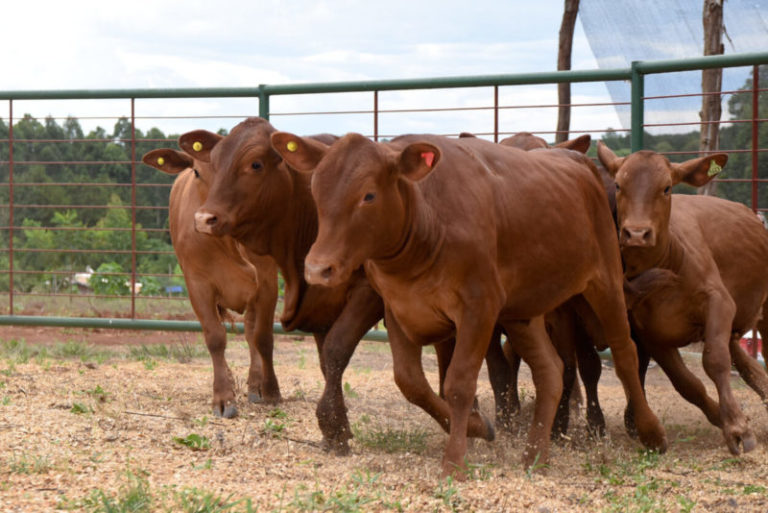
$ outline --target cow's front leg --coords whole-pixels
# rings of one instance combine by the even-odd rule
[[[352,436],[343,395],[342,382],[343,374],[356,347],[363,336],[383,316],[383,301],[367,284],[353,290],[342,312],[326,335],[318,340],[321,365],[324,371],[325,387],[317,406],[316,413],[320,429],[323,434],[323,448],[338,455],[347,455],[349,451],[348,441]]]

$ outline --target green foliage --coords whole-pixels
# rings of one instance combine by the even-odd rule
[[[365,447],[381,450],[387,453],[409,452],[414,453],[420,453],[426,449],[427,432],[419,428],[415,428],[411,430],[399,429],[379,425],[375,426],[368,425],[370,421],[363,417],[360,422],[352,424],[351,428],[356,441]]]
[[[41,455],[31,455],[25,452],[20,454],[14,453],[7,461],[7,468],[11,473],[22,474],[43,474],[48,472],[53,467],[47,456]]]
[[[188,447],[193,450],[197,450],[201,451],[210,449],[211,443],[209,439],[205,436],[193,433],[183,437],[173,437],[173,441],[181,445]]]
[[[82,403],[79,403],[75,402],[70,409],[71,413],[78,414],[78,415],[83,414],[91,413],[93,411],[91,407]]]

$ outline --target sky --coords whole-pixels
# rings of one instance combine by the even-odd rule
[[[262,84],[277,84],[459,76],[551,71],[555,69],[563,0],[409,0],[222,0],[212,2],[165,0],[122,2],[72,0],[68,2],[25,0],[5,3],[3,11],[5,21],[0,37],[4,47],[4,71],[0,75],[0,90],[105,89],[252,87]],[[258,114],[258,103],[251,100],[137,100],[136,113],[144,127],[159,126],[166,132],[196,128],[229,128],[245,116]],[[294,112],[371,109],[371,92],[350,95],[288,96],[271,99],[272,123],[282,129],[313,133],[317,131],[372,131],[370,115],[300,116],[284,114]],[[435,114],[392,114],[381,117],[381,133],[487,131],[493,127],[488,111]],[[112,117],[131,114],[126,101],[19,101],[14,101],[14,117],[28,112],[37,117],[74,115],[87,125],[111,126]],[[470,89],[418,92],[389,92],[380,94],[380,108],[393,110],[410,108],[492,106],[492,92],[487,88]],[[542,109],[514,109],[501,113],[501,131],[553,131],[556,109]],[[520,86],[500,91],[501,105],[533,105],[557,103],[555,86]],[[622,125],[613,107],[574,108],[572,128],[585,131]],[[572,69],[596,69],[598,65],[581,24],[577,22],[572,55]],[[589,103],[609,101],[605,84],[575,84],[573,102]],[[191,120],[175,119],[186,116],[196,116]]]

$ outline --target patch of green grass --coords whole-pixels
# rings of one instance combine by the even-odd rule
[[[16,474],[43,474],[48,472],[53,467],[47,456],[42,455],[30,455],[25,452],[20,454],[15,454],[8,459],[7,463],[9,471]]]
[[[128,355],[129,359],[142,361],[154,359],[169,360],[174,360],[183,363],[187,363],[196,358],[201,358],[208,357],[208,352],[204,345],[196,344],[185,344],[168,345],[162,344],[143,345],[136,347],[130,347]]]
[[[463,510],[462,506],[463,500],[460,495],[459,491],[454,482],[453,478],[449,476],[439,482],[433,493],[434,497],[441,500],[444,506],[446,506],[452,512],[461,511]]]
[[[28,346],[24,340],[10,339],[12,340],[4,340],[0,341],[0,357],[9,360],[9,362],[18,363],[27,363],[29,359],[35,356],[37,352],[34,348]]]
[[[49,353],[51,357],[62,359],[78,359],[84,362],[93,362],[102,363],[115,356],[113,352],[101,349],[98,349],[91,345],[84,342],[72,341],[66,341],[68,342],[58,343],[51,347]]]
[[[76,414],[85,414],[92,413],[93,409],[89,406],[82,403],[74,402],[69,412]]]
[[[386,497],[386,490],[379,482],[380,474],[366,471],[355,470],[348,482],[335,489],[328,491],[322,489],[316,484],[312,489],[301,483],[293,492],[292,498],[286,502],[285,489],[277,498],[277,505],[270,511],[274,513],[291,512],[308,512],[329,511],[345,513],[368,511],[404,511],[403,507],[399,500],[394,501]]]
[[[356,441],[365,447],[380,450],[389,453],[407,452],[420,453],[426,449],[426,441],[428,434],[426,431],[420,428],[415,428],[410,430],[404,429],[397,429],[382,425],[373,426],[369,425],[370,420],[366,417],[362,417],[360,422],[352,424],[351,428]]]
[[[185,437],[173,437],[173,441],[181,445],[188,447],[193,450],[206,450],[210,449],[211,445],[210,440],[206,437],[195,433],[191,433]]]
[[[358,394],[357,393],[348,382],[345,382],[343,386],[344,394],[346,397],[351,398],[358,398]]]

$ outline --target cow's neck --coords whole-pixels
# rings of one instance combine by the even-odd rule
[[[317,216],[315,204],[310,193],[308,178],[294,173],[294,193],[281,215],[281,222],[276,224],[271,231],[269,239],[269,254],[273,257],[283,276],[285,283],[285,292],[283,313],[281,318],[282,322],[289,324],[296,314],[308,285],[304,277],[304,260],[317,235]]]
[[[435,213],[425,200],[420,191],[414,184],[401,182],[401,193],[405,207],[405,212],[403,226],[397,241],[388,251],[372,259],[372,264],[381,272],[405,279],[413,279],[431,267],[441,250],[445,237],[445,227],[440,224]]]
[[[668,231],[659,234],[656,245],[651,248],[644,248],[628,247],[622,248],[622,256],[625,267],[625,273],[627,278],[631,279],[651,268],[660,268],[672,270],[674,272],[678,272],[682,261],[683,252],[682,247],[676,239]]]

